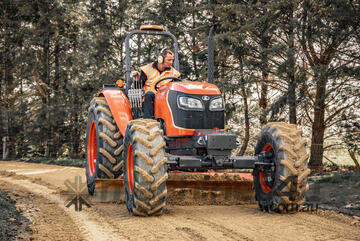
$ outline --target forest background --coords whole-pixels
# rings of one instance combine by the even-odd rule
[[[87,109],[91,100],[104,84],[125,78],[125,52],[124,41],[127,34],[145,24],[163,25],[178,38],[180,69],[184,80],[207,81],[207,36],[211,27],[215,25],[215,82],[221,90],[226,104],[226,119],[229,130],[237,134],[241,144],[235,153],[251,155],[261,127],[269,121],[284,121],[296,124],[301,128],[310,148],[309,166],[314,169],[323,166],[325,162],[344,164],[347,157],[358,168],[360,146],[360,0],[275,0],[227,1],[223,0],[157,1],[103,0],[99,1],[79,0],[1,0],[0,5],[0,92],[1,104],[0,117],[1,155],[3,159],[59,158],[76,159],[84,157],[84,142],[87,119]],[[154,58],[163,46],[151,46],[151,54]]]

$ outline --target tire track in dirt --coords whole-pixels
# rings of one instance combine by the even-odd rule
[[[189,213],[185,213],[189,211],[187,210],[176,210],[186,212],[180,215],[168,215],[164,218],[164,222],[168,224],[172,223],[176,225],[183,224],[183,228],[178,230],[180,230],[190,234],[193,233],[198,234],[196,240],[206,240],[210,239],[217,240],[245,240],[247,241],[254,240],[245,235],[246,232],[241,232],[243,231],[240,226],[236,231],[228,228],[224,225],[221,225],[222,220],[217,223],[214,221],[210,221],[217,217],[216,216],[212,217],[210,213],[203,213],[196,210],[196,215],[192,215]],[[231,209],[231,206],[227,207]]]
[[[212,222],[203,218],[195,218],[197,219],[193,219],[193,223],[198,222],[205,226],[210,227],[214,230],[218,231],[218,232],[222,233],[223,237],[228,239],[229,238],[233,240],[238,240],[251,241],[254,239],[251,239],[245,235],[241,233],[230,229],[223,225],[221,225],[218,223]]]
[[[193,240],[203,241],[207,240],[206,238],[199,233],[193,229],[188,227],[179,227],[175,229],[181,232],[183,232],[189,235],[189,237]]]
[[[354,226],[353,225],[354,231],[357,229],[358,237],[354,239],[354,233],[349,231],[349,226],[343,224],[347,223],[351,223],[353,219],[344,215],[335,213],[334,211],[320,210],[318,212],[308,213],[288,214],[288,219],[292,224],[295,228],[296,226],[298,230],[302,230],[303,238],[302,236],[298,239],[306,240],[305,236],[306,237],[312,236],[312,238],[321,237],[321,240],[360,240],[360,229]],[[313,230],[316,230],[316,236],[314,235]],[[281,218],[280,214],[277,215]]]
[[[164,221],[168,224],[175,221],[185,227],[190,227],[194,230],[201,233],[206,239],[215,240],[264,240],[264,238],[269,240],[302,240],[306,241],[311,240],[358,240],[360,231],[357,227],[349,225],[352,219],[329,211],[321,211],[317,214],[305,213],[288,214],[268,213],[259,212],[256,205],[250,206],[231,206],[225,207],[219,206],[197,207],[175,207],[176,215],[166,214]]]
[[[91,208],[93,212],[95,212],[105,218],[107,223],[112,226],[118,228],[118,234],[126,239],[133,240],[179,240],[178,233],[179,232],[174,229],[168,227],[170,226],[159,221],[164,216],[158,217],[141,217],[131,216],[127,210],[125,205],[122,205],[110,203],[96,203],[96,208]]]
[[[359,224],[353,225],[354,219],[328,211],[320,211],[316,214],[302,212],[295,214],[264,213],[259,211],[257,205],[235,205],[225,206],[217,205],[201,206],[195,204],[188,206],[170,205],[166,207],[162,216],[146,217],[134,217],[129,214],[123,202],[107,203],[94,203],[91,208],[86,208],[80,213],[73,211],[69,214],[70,210],[64,207],[64,201],[58,200],[51,206],[55,208],[61,207],[65,212],[82,231],[78,233],[81,240],[81,235],[90,240],[109,239],[117,240],[121,239],[136,240],[240,240],[334,240],[359,240],[360,233]],[[23,190],[29,190],[35,194],[39,184],[47,188],[42,192],[47,199],[50,194],[60,200],[60,195],[55,193],[65,189],[64,180],[71,180],[76,176],[84,176],[84,170],[79,168],[62,169],[62,167],[37,164],[6,162],[0,162],[0,176],[9,178],[14,184],[9,183],[8,186],[13,185],[24,186]],[[58,168],[56,177],[53,172],[37,174],[37,171],[53,169]],[[49,222],[41,226],[35,225],[36,230],[49,230]],[[61,220],[54,220],[58,228],[65,228]],[[46,217],[47,213],[40,210],[40,214]],[[16,173],[8,173],[9,169],[14,170]],[[24,176],[24,172],[33,174]]]
[[[82,235],[85,240],[127,240],[119,235],[117,231],[108,225],[104,225],[105,221],[99,216],[90,216],[84,212],[77,212],[71,208],[66,208],[62,199],[58,195],[54,194],[55,191],[41,185],[33,183],[28,180],[16,179],[8,177],[0,177],[0,180],[6,182],[16,185],[18,185],[36,194],[40,195],[50,201],[55,202],[58,206],[64,210],[67,215],[73,220],[80,230]],[[101,227],[100,224],[104,224]]]
[[[109,224],[115,227],[119,227],[119,235],[130,240],[201,240],[199,241],[212,239],[204,231],[204,227],[193,228],[193,224],[189,224],[185,222],[182,222],[182,212],[175,215],[169,213],[168,209],[163,210],[165,212],[162,216],[144,217],[130,216],[124,205],[119,206],[109,203],[97,203],[96,209],[91,209],[101,215],[106,219]],[[114,207],[117,208],[115,213]]]

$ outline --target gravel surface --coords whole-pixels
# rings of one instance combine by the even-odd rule
[[[163,215],[154,217],[141,218],[129,215],[124,203],[103,203],[93,202],[90,208],[86,207],[80,212],[75,212],[74,207],[66,208],[60,194],[65,189],[64,180],[74,180],[74,176],[81,176],[85,180],[83,168],[67,167],[30,163],[6,162],[0,162],[0,188],[6,192],[7,196],[2,193],[2,198],[9,206],[3,210],[14,210],[14,204],[20,215],[25,216],[29,221],[28,227],[21,226],[23,222],[14,215],[15,225],[10,225],[10,219],[7,215],[5,219],[6,230],[13,230],[12,237],[10,231],[5,238],[0,237],[0,241],[16,237],[20,240],[305,240],[358,240],[360,236],[360,221],[355,215],[349,216],[333,211],[320,209],[316,212],[303,212],[283,214],[261,212],[256,204],[232,205],[206,205],[200,206],[193,202],[189,206],[168,204]],[[325,198],[328,189],[320,188],[321,198]],[[344,192],[333,191],[337,195],[344,196]],[[352,189],[349,193],[358,191],[360,189]],[[196,197],[191,195],[190,199]],[[25,233],[20,231],[25,229]]]

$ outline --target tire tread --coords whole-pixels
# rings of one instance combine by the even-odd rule
[[[134,191],[131,195],[127,183],[127,175],[126,171],[127,167],[125,162],[124,165],[124,181],[126,202],[129,212],[135,215],[144,216],[158,215],[162,213],[162,211],[166,204],[167,191],[166,186],[167,174],[165,164],[168,160],[165,156],[163,133],[160,129],[160,125],[156,120],[148,119],[137,119],[129,122],[127,127],[125,136],[124,149],[127,150],[128,146],[131,144],[133,148],[134,168]],[[127,157],[127,152],[123,152],[124,160],[126,163]]]

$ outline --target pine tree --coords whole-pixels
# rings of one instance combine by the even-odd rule
[[[302,0],[301,19],[301,24],[299,36],[299,40],[302,46],[302,50],[305,56],[313,74],[312,83],[314,85],[315,91],[313,98],[314,104],[312,132],[310,166],[317,168],[322,166],[322,162],[324,147],[325,129],[330,126],[335,117],[343,110],[347,108],[348,103],[340,104],[334,102],[336,111],[327,116],[326,111],[331,101],[331,93],[337,95],[337,88],[330,88],[335,85],[338,80],[338,73],[344,69],[348,69],[348,73],[353,72],[349,70],[355,67],[359,56],[359,45],[353,44],[356,37],[359,26],[353,20],[358,18],[360,11],[358,4],[354,5],[350,2],[342,0],[332,1],[312,1]]]

